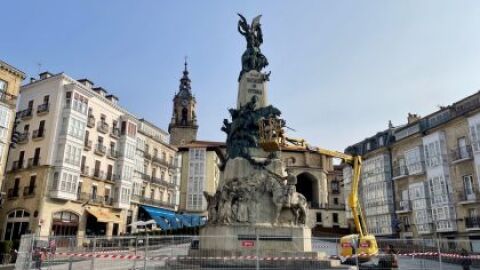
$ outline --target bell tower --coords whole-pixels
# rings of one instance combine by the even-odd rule
[[[187,66],[187,62],[185,59],[183,75],[180,81],[179,90],[175,95],[173,101],[173,108],[171,121],[169,125],[170,143],[174,145],[182,145],[196,140],[198,128],[196,116],[196,102],[195,98],[192,94],[191,87],[191,81],[188,76],[189,74]]]

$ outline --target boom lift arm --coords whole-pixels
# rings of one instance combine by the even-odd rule
[[[368,260],[370,256],[378,254],[378,246],[374,235],[369,234],[359,199],[359,189],[362,161],[361,156],[357,155],[350,155],[340,152],[316,147],[312,147],[306,143],[304,139],[295,139],[287,137],[283,129],[284,121],[280,119],[272,118],[259,120],[259,145],[267,152],[281,151],[285,147],[292,147],[317,153],[332,158],[337,158],[342,160],[353,168],[352,176],[351,191],[348,197],[348,204],[351,209],[356,230],[359,235],[346,235],[341,238],[341,256],[345,257],[363,254],[363,258]]]

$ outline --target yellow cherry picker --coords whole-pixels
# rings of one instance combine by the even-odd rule
[[[360,260],[365,261],[378,254],[378,248],[375,236],[369,233],[367,227],[359,199],[359,189],[362,161],[361,156],[357,155],[349,155],[341,152],[324,149],[308,145],[305,140],[289,138],[285,135],[283,128],[285,123],[282,119],[272,118],[259,120],[259,143],[264,151],[269,152],[281,151],[283,147],[293,146],[297,149],[301,149],[327,156],[327,157],[336,158],[341,160],[352,167],[353,171],[352,176],[351,191],[348,197],[348,204],[351,209],[354,223],[357,234],[352,234],[341,237],[340,242],[340,256],[344,258],[351,258],[358,256]]]

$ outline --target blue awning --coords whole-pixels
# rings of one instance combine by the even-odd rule
[[[168,210],[151,206],[141,205],[141,209],[142,207],[158,225],[162,230],[174,229],[198,227],[205,224],[205,219],[201,216],[193,214],[178,214],[170,210]]]
[[[161,229],[165,230],[172,229],[176,229],[177,227],[177,223],[175,222],[176,216],[175,212],[164,209],[149,206],[141,205],[141,209],[142,208],[149,214],[152,219],[154,219]]]

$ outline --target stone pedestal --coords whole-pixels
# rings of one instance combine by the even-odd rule
[[[237,109],[240,109],[240,107],[251,101],[252,97],[255,96],[258,98],[255,109],[262,107],[266,107],[268,105],[267,98],[267,85],[265,76],[263,73],[253,70],[252,70],[242,75],[239,83],[239,87],[237,101]]]
[[[258,225],[209,225],[201,229],[199,241],[199,253],[203,255],[218,256],[236,256],[247,255],[270,256],[299,256],[303,256],[307,253],[312,256],[311,230],[305,227]]]

